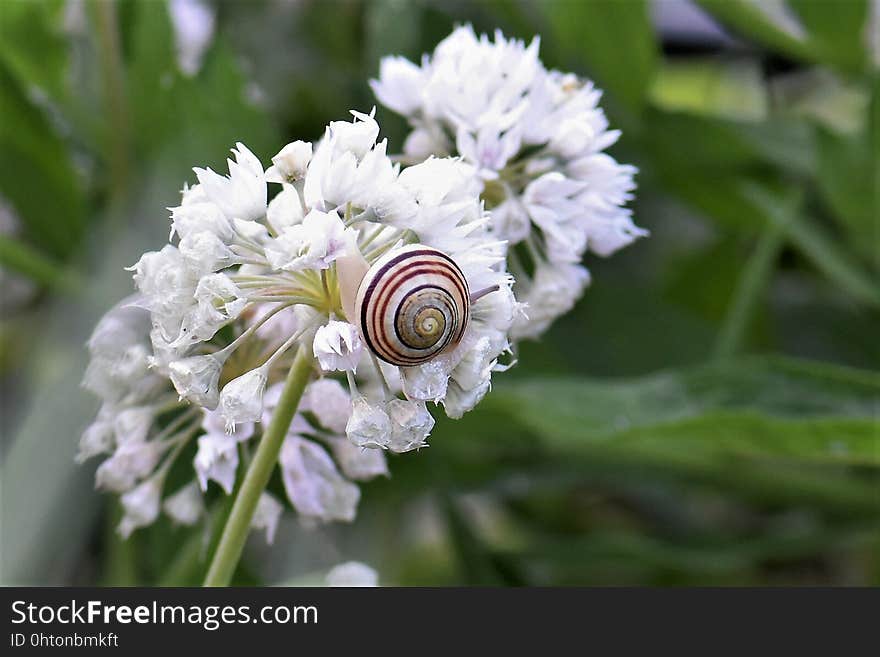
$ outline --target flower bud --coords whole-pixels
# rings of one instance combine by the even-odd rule
[[[206,492],[208,480],[213,480],[219,484],[227,494],[231,494],[233,488],[239,460],[238,456],[237,443],[233,437],[220,434],[209,434],[198,438],[198,450],[193,462],[201,489]]]
[[[387,404],[388,414],[391,420],[392,432],[388,447],[392,451],[400,453],[418,449],[427,445],[426,440],[435,423],[424,402],[394,399]]]
[[[361,357],[363,347],[357,328],[347,322],[331,321],[327,324],[319,328],[315,335],[313,343],[313,352],[321,367],[325,371],[348,371],[355,372]]]
[[[386,448],[391,437],[391,420],[385,410],[379,405],[371,404],[365,397],[356,397],[352,402],[352,412],[346,426],[346,435],[353,444],[360,447],[373,447]]]
[[[300,515],[324,522],[336,520],[349,522],[354,519],[360,495],[359,488],[341,476],[331,458],[324,449],[315,443],[298,436],[290,436],[285,441],[279,457],[285,489],[291,503]]]
[[[275,497],[268,493],[264,492],[260,495],[250,526],[254,530],[265,530],[266,543],[270,545],[273,543],[279,520],[283,510],[283,506]]]
[[[197,481],[192,481],[164,500],[163,505],[164,512],[175,522],[179,524],[189,526],[193,525],[200,519],[204,512],[204,502]]]
[[[359,562],[351,561],[334,566],[327,574],[326,579],[327,586],[334,587],[374,587],[378,586],[378,575],[375,570],[365,564]]]
[[[266,173],[267,180],[271,182],[291,182],[304,178],[312,155],[312,143],[297,140],[288,144],[272,158],[273,166]]]
[[[215,409],[219,402],[219,394],[218,386],[223,360],[214,354],[189,357],[171,362],[168,367],[171,381],[181,398],[208,409]]]
[[[225,420],[227,433],[234,431],[236,424],[246,422],[260,422],[262,413],[262,399],[267,380],[267,374],[264,368],[260,367],[246,373],[227,383],[220,394],[219,409],[222,416]]]
[[[152,524],[159,514],[162,482],[160,477],[152,477],[121,496],[121,501],[124,511],[124,515],[117,529],[122,538],[127,539],[136,528],[142,527]]]

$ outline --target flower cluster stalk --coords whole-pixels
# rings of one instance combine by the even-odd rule
[[[204,581],[204,587],[220,587],[229,585],[242,553],[258,501],[268,482],[278,459],[280,450],[312,372],[312,361],[305,348],[301,347],[288,374],[278,407],[266,431],[250,464],[235,501]]]

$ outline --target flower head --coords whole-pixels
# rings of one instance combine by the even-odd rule
[[[185,187],[180,205],[172,209],[169,244],[143,255],[131,269],[138,294],[113,310],[99,324],[89,344],[92,359],[83,384],[102,398],[103,408],[81,439],[79,459],[108,454],[95,475],[98,486],[130,497],[132,510],[125,532],[149,523],[159,508],[181,525],[202,519],[214,493],[210,481],[230,495],[240,474],[240,451],[253,451],[242,445],[259,439],[278,415],[282,391],[297,352],[314,358],[305,392],[286,433],[278,462],[289,504],[308,522],[350,521],[355,515],[362,482],[388,473],[386,451],[406,452],[425,446],[434,423],[428,404],[441,404],[452,417],[468,411],[484,393],[509,348],[508,334],[516,315],[511,276],[506,272],[506,246],[491,230],[471,164],[436,156],[402,170],[388,155],[373,114],[354,113],[354,120],[331,122],[319,143],[291,142],[278,153],[268,171],[242,143],[237,145],[226,176],[197,167],[198,184]],[[415,330],[415,340],[439,345],[427,362],[394,364],[365,339],[364,318],[355,312],[356,299],[365,295],[369,271],[402,256],[421,257],[428,290],[451,285],[454,289],[425,303],[391,293],[382,297],[381,341]],[[161,500],[163,476],[194,442],[193,482]],[[261,501],[255,522],[271,542],[282,506],[268,496]],[[453,278],[436,279],[423,254],[447,264]]]
[[[398,57],[383,58],[378,78],[370,83],[380,103],[408,118],[413,128],[404,146],[405,157],[418,161],[432,155],[457,155],[462,159],[491,213],[491,231],[510,245],[509,270],[515,275],[517,299],[524,300],[536,287],[529,272],[555,267],[566,268],[579,262],[587,251],[606,257],[648,233],[634,224],[625,205],[633,196],[635,167],[620,164],[604,152],[621,134],[611,129],[598,102],[602,94],[591,82],[545,68],[539,58],[539,38],[527,44],[496,32],[493,40],[485,35],[478,36],[469,25],[458,28],[417,65]],[[557,317],[570,308],[570,304],[544,305],[540,312],[519,318],[519,337],[537,337]],[[585,288],[581,283],[570,296],[575,301]]]

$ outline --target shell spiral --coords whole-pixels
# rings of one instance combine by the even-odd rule
[[[360,284],[355,303],[355,313],[361,334],[368,348],[380,359],[397,366],[413,366],[429,361],[445,349],[461,340],[468,322],[470,310],[469,292],[466,278],[456,263],[448,256],[440,251],[421,245],[410,245],[386,254],[370,267]]]

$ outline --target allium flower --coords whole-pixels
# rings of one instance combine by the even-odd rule
[[[205,52],[210,45],[213,36],[215,25],[215,18],[214,9],[208,4],[200,0],[170,0],[168,7],[174,33],[178,64],[184,74],[191,77],[198,73]]]
[[[157,475],[150,478],[122,495],[121,500],[124,511],[124,515],[118,528],[118,532],[123,538],[127,538],[136,528],[152,524],[158,516],[160,509],[160,504],[162,481],[161,472]]]
[[[195,525],[204,513],[204,503],[198,482],[192,481],[164,500],[162,507],[164,511],[174,522],[184,525]]]
[[[378,574],[374,569],[367,565],[360,562],[350,561],[338,565],[332,568],[326,575],[326,585],[332,587],[374,587],[378,586]]]
[[[263,492],[260,497],[251,524],[251,528],[255,530],[265,530],[266,543],[270,545],[274,542],[274,538],[281,515],[283,511],[283,505],[275,497],[268,493]]]
[[[216,481],[227,494],[232,493],[239,462],[237,443],[233,437],[223,434],[210,433],[198,438],[198,449],[194,462],[194,466],[202,491],[206,491],[210,480]]]
[[[124,495],[127,519],[120,531],[126,534],[153,521],[161,509],[181,525],[197,523],[219,491],[231,495],[268,426],[273,423],[297,351],[313,359],[304,395],[284,438],[277,461],[288,502],[308,524],[354,519],[360,495],[359,482],[389,474],[384,451],[404,452],[425,446],[434,422],[427,404],[441,404],[456,417],[478,403],[509,347],[508,334],[517,315],[511,277],[505,270],[506,245],[491,232],[470,167],[458,161],[436,157],[402,170],[389,157],[372,114],[355,113],[353,122],[332,122],[318,143],[293,142],[279,152],[268,171],[244,145],[237,144],[226,176],[207,169],[195,169],[199,184],[185,187],[180,205],[172,209],[169,244],[143,255],[131,269],[138,294],[111,310],[98,326],[89,344],[92,359],[83,384],[104,401],[95,421],[82,435],[78,460],[107,453],[95,476],[99,487]],[[281,506],[266,496],[258,503],[252,526],[265,530],[271,543]],[[192,468],[194,482],[162,499],[166,474],[171,468]],[[189,447],[191,462],[178,458]]]
[[[360,495],[358,487],[344,478],[339,472],[332,458],[319,444],[301,437],[293,435],[287,438],[281,452],[279,459],[285,489],[288,497],[294,507],[304,519],[324,522],[333,521],[350,521],[354,519]]]
[[[325,371],[347,371],[356,372],[357,365],[362,355],[362,345],[356,326],[346,322],[332,321],[321,327],[316,331],[313,343],[313,352],[321,367]]]
[[[619,138],[619,131],[611,130],[598,102],[602,93],[590,82],[565,73],[546,69],[538,58],[539,38],[529,43],[506,39],[497,31],[494,41],[467,26],[458,28],[417,65],[397,56],[382,59],[378,78],[370,83],[380,103],[408,118],[412,131],[404,144],[404,161],[419,162],[430,156],[459,155],[491,213],[493,234],[509,243],[508,267],[517,279],[516,298],[526,305],[525,316],[518,319],[514,337],[536,337],[577,300],[589,278],[579,262],[587,251],[606,257],[648,232],[633,225],[630,211],[623,207],[633,196],[635,167],[620,164],[603,152]],[[543,303],[539,293],[548,283],[534,280],[539,274],[555,267],[567,272],[543,277],[578,279],[564,303]],[[479,388],[470,387],[455,393],[453,405],[471,406]]]

